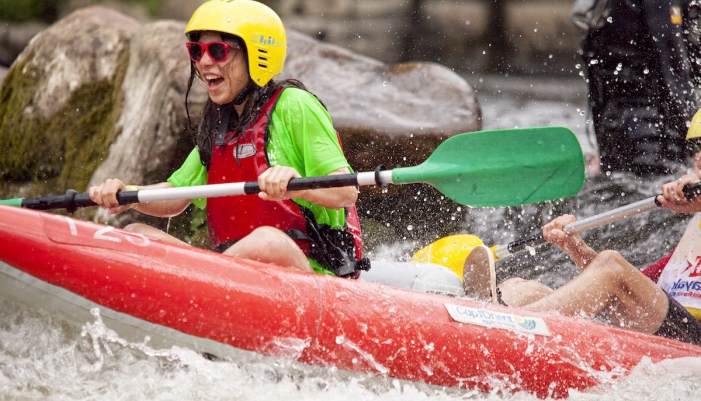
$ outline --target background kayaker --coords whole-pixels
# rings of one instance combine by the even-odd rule
[[[699,21],[701,9],[697,0],[577,0],[572,15],[574,23],[585,30],[582,52],[589,90],[589,103],[599,150],[601,171],[631,171],[637,174],[667,174],[675,172],[675,166],[685,163],[694,150],[685,145],[683,135],[698,104],[695,94],[701,77],[698,60],[701,56]]]
[[[296,80],[277,82],[271,79],[282,71],[286,54],[286,32],[281,20],[269,7],[251,0],[212,0],[200,6],[192,16],[185,31],[191,64],[186,103],[194,81],[199,80],[206,85],[209,97],[203,108],[197,136],[197,145],[180,168],[165,182],[147,186],[134,187],[112,178],[89,190],[91,199],[114,214],[130,208],[118,204],[116,193],[122,190],[165,188],[257,180],[261,190],[259,195],[166,201],[134,204],[133,209],[153,216],[170,217],[183,212],[191,202],[202,209],[206,206],[210,237],[216,249],[224,254],[306,271],[349,277],[358,277],[360,269],[369,269],[369,262],[362,257],[361,236],[355,207],[358,191],[356,187],[286,191],[291,178],[349,173],[351,169],[345,157],[330,117],[323,105]],[[131,224],[125,229],[170,242],[183,242],[153,227],[143,224]]]
[[[695,171],[662,186],[662,194],[657,198],[661,205],[679,213],[695,213],[676,248],[667,256],[642,271],[631,265],[617,251],[607,250],[598,253],[588,246],[578,234],[568,235],[562,228],[576,220],[574,216],[564,215],[555,219],[543,227],[543,238],[564,250],[581,270],[579,275],[555,291],[536,281],[529,281],[518,278],[507,279],[497,287],[501,302],[510,306],[542,311],[556,311],[567,316],[580,316],[588,318],[600,318],[617,326],[701,345],[701,258],[701,197],[686,199],[682,191],[685,185],[701,182],[701,109],[695,115],[687,134],[687,140],[696,145],[699,151],[695,156]]]

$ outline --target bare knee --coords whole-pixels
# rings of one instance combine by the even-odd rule
[[[610,280],[621,280],[630,275],[633,270],[637,271],[637,269],[630,264],[619,252],[611,250],[606,250],[599,253],[586,269],[598,270],[598,273],[603,276],[607,276]]]
[[[595,262],[605,264],[618,264],[627,263],[620,253],[616,251],[612,250],[605,250],[600,252],[599,252],[597,256],[594,260]]]
[[[143,233],[141,234],[147,233],[153,229],[154,228],[150,226],[145,224],[139,223],[133,223],[128,225],[123,228],[126,231],[136,233]]]
[[[299,270],[311,272],[312,269],[304,253],[295,242],[284,232],[273,227],[268,227],[264,226],[255,229],[248,235],[226,250],[223,254],[237,257],[294,268]]]
[[[292,241],[290,237],[282,231],[276,228],[267,226],[264,226],[254,229],[246,238],[255,239],[257,245],[262,249],[266,244],[271,245],[282,240],[286,242]]]
[[[263,226],[255,229],[245,237],[240,240],[224,252],[226,254],[248,258],[253,258],[257,259],[266,254],[275,251],[279,251],[280,248],[286,245],[292,240],[282,231],[272,227]]]
[[[123,228],[124,230],[135,234],[139,234],[151,238],[158,239],[163,241],[185,245],[187,245],[186,243],[152,226],[140,223],[132,223]]]

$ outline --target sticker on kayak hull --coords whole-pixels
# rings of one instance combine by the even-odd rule
[[[446,303],[445,306],[453,320],[462,323],[478,325],[491,328],[495,328],[530,334],[549,336],[550,332],[544,320],[540,318],[523,316],[519,315],[457,305],[450,304]]]

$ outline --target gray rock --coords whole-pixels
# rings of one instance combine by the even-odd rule
[[[47,118],[56,112],[68,99],[77,88],[99,81],[113,79],[122,53],[127,49],[127,39],[140,29],[140,25],[135,21],[108,8],[98,7],[88,7],[72,14],[36,36],[18,58],[14,64],[23,64],[26,71],[32,70],[34,77],[32,96],[34,100],[27,113]]]
[[[337,46],[322,43],[292,30],[288,35],[289,48],[285,69],[280,78],[297,78],[306,84],[308,88],[323,100],[333,118],[335,125],[340,132],[373,132],[395,140],[422,134],[444,136],[481,129],[480,110],[471,86],[462,78],[447,68],[436,63],[418,62],[390,65],[353,53]]]
[[[116,134],[114,127],[115,118],[121,107],[122,93],[120,89],[124,61],[128,56],[129,39],[142,27],[139,23],[107,8],[89,7],[72,14],[36,35],[14,62],[2,86],[2,100],[0,104],[0,146],[7,150],[0,158],[1,190],[10,194],[19,192],[23,195],[43,195],[64,191],[68,186],[83,191],[91,174],[101,162]]]
[[[187,122],[184,99],[189,72],[189,61],[185,48],[184,23],[175,21],[159,21],[145,24],[129,43],[130,52],[127,69],[121,87],[124,94],[124,105],[114,128],[120,132],[110,147],[109,154],[91,178],[89,186],[96,185],[109,178],[119,178],[126,183],[141,184],[164,181],[179,165],[194,146],[194,136],[186,130]],[[191,110],[196,118],[207,96],[202,85],[195,85],[191,100],[194,100]]]

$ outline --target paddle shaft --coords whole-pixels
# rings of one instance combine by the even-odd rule
[[[623,219],[655,209],[661,206],[657,200],[657,196],[644,200],[584,219],[576,221],[565,226],[564,231],[568,234],[578,234],[585,231],[619,221]],[[500,259],[507,257],[515,253],[534,248],[546,242],[543,237],[542,233],[536,235],[515,241],[505,245],[501,245],[494,249],[494,255]],[[685,187],[683,191],[686,198],[692,198],[701,194],[701,182]]]
[[[182,199],[209,198],[214,197],[243,195],[260,193],[260,188],[257,182],[248,182],[156,189],[146,189],[135,191],[121,191],[117,193],[117,198],[120,205],[148,202]],[[289,181],[288,186],[289,191],[350,186],[381,185],[392,184],[392,173],[389,169],[383,171],[348,174],[338,174],[316,177],[294,178]],[[97,206],[90,198],[88,194],[78,194],[70,189],[65,195],[52,196],[21,200],[21,207],[39,210],[65,209],[73,213],[77,208]]]
[[[291,179],[287,189],[291,191],[297,190],[349,186],[421,183],[431,185],[443,195],[454,202],[475,207],[504,207],[542,202],[577,195],[584,181],[584,159],[578,140],[571,130],[563,127],[544,127],[472,132],[453,136],[442,142],[422,164],[410,167],[398,167],[391,171],[378,168],[375,172]],[[260,193],[257,182],[248,182],[188,187],[126,191],[118,196],[118,203],[125,204],[180,199],[192,199]],[[64,208],[71,212],[78,207],[95,206],[86,194],[79,195],[74,191],[69,191],[64,195],[35,199],[18,199],[0,200],[0,204],[44,210]]]

